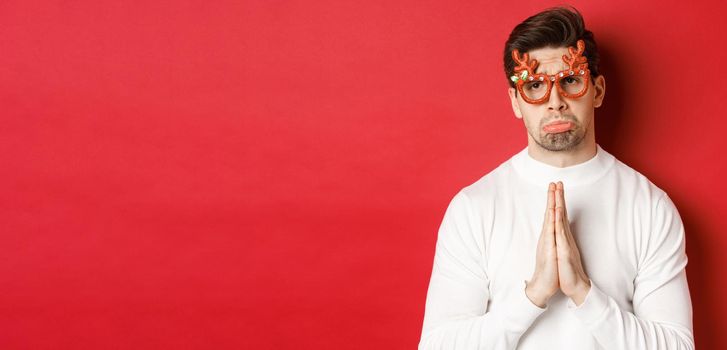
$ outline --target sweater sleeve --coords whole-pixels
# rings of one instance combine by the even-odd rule
[[[614,300],[602,291],[592,282],[591,289],[581,305],[577,306],[570,299],[567,304],[577,318],[585,324],[600,345],[607,349],[694,349],[692,322],[692,309],[685,269],[687,262],[683,224],[675,206],[665,193],[656,205],[647,243],[639,259],[638,274],[634,281],[633,313],[622,310]]]
[[[427,295],[422,334],[418,349],[515,349],[521,336],[547,307],[542,309],[531,302],[526,296],[524,281],[522,292],[510,301],[510,305],[504,305],[493,311],[487,311],[489,292],[489,282],[484,266],[484,238],[475,218],[471,202],[464,192],[459,192],[452,200],[445,214],[439,230],[432,273]]]

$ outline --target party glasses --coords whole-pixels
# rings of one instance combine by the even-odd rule
[[[582,56],[585,48],[585,44],[583,40],[577,40],[577,50],[572,47],[568,47],[569,55],[563,55],[562,59],[570,67],[553,75],[538,73],[534,73],[539,63],[536,59],[530,60],[527,52],[521,58],[518,49],[512,50],[512,57],[518,64],[514,70],[515,74],[510,78],[516,85],[517,89],[525,101],[531,104],[540,104],[548,101],[553,85],[555,85],[560,95],[566,98],[577,98],[582,96],[588,91],[590,73],[586,57]]]

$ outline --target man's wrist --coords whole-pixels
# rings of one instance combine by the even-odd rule
[[[545,308],[547,306],[547,302],[549,298],[543,294],[538,292],[530,284],[526,282],[525,294],[530,301],[535,305],[541,308]]]
[[[585,282],[581,284],[579,288],[577,288],[573,294],[569,296],[577,306],[579,306],[584,302],[586,297],[590,291],[591,287],[591,285],[590,280],[586,280]]]

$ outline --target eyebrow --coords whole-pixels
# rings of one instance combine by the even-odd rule
[[[537,74],[543,74],[554,75],[565,70],[569,70],[569,66],[565,65],[558,68],[550,73],[549,74],[548,70],[540,69],[543,67],[539,65],[535,72]]]

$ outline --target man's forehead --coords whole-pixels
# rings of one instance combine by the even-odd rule
[[[554,74],[570,67],[564,62],[562,57],[569,54],[567,47],[546,47],[544,48],[536,49],[528,52],[531,59],[536,59],[538,62],[538,66],[535,73],[543,73]]]

